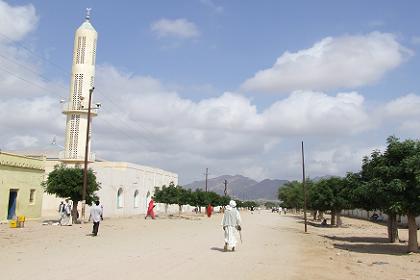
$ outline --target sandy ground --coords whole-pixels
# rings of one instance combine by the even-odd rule
[[[91,230],[91,224],[77,225],[66,227],[47,225],[43,226],[40,222],[27,222],[24,229],[11,229],[4,225],[0,225],[0,267],[1,279],[103,279],[145,279],[149,277],[156,279],[220,279],[228,277],[237,279],[420,279],[420,256],[404,254],[404,245],[383,243],[387,229],[380,225],[353,219],[344,219],[345,228],[324,228],[308,226],[309,234],[303,233],[303,225],[301,219],[295,216],[288,216],[262,211],[254,214],[243,212],[243,244],[239,244],[236,252],[223,252],[223,232],[220,226],[221,215],[215,215],[211,218],[192,216],[180,219],[163,218],[156,220],[145,220],[141,217],[118,219],[107,219],[100,225],[99,236],[95,237],[88,236]]]

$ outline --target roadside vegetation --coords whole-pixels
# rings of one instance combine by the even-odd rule
[[[363,158],[360,172],[348,172],[345,177],[331,177],[313,181],[308,179],[306,183],[307,191],[308,208],[314,213],[314,219],[317,213],[321,215],[327,211],[331,213],[331,225],[341,226],[340,212],[344,209],[363,209],[369,211],[378,210],[388,215],[387,227],[389,241],[394,242],[398,241],[397,215],[407,216],[409,233],[408,248],[409,252],[418,252],[416,216],[420,215],[420,140],[409,140],[401,141],[393,135],[387,139],[387,146],[385,151],[374,150],[370,155]],[[299,209],[303,209],[304,198],[302,182],[293,181],[280,188],[278,196],[284,207]]]

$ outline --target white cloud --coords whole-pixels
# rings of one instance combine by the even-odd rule
[[[199,37],[200,33],[197,27],[194,23],[182,18],[173,20],[167,19],[161,19],[152,23],[151,26],[151,31],[155,33],[159,37],[165,37],[188,38],[192,38]]]
[[[381,110],[382,118],[389,123],[393,123],[397,125],[400,133],[401,131],[411,137],[420,137],[420,96],[413,93],[411,93],[404,96],[399,97],[386,103]]]
[[[394,35],[387,33],[373,32],[366,35],[334,37],[327,37],[318,42],[311,47],[294,53],[286,52],[279,57],[273,67],[257,72],[254,76],[243,83],[241,89],[248,91],[281,92],[288,92],[296,90],[321,90],[345,87],[350,88],[362,86],[376,81],[382,77],[385,73],[401,64],[406,56],[411,55],[410,51],[398,43]]]
[[[12,6],[5,2],[0,0],[0,41],[10,41],[8,40],[16,41],[20,40],[30,32],[35,29],[38,22],[38,17],[36,14],[35,8],[30,4],[22,6]],[[3,37],[7,35],[7,38]]]
[[[277,131],[276,134],[287,135],[344,135],[357,133],[372,127],[369,117],[364,107],[364,100],[363,96],[355,92],[347,93],[339,93],[335,96],[329,96],[324,93],[308,91],[300,91],[292,94],[288,97],[271,105],[262,115],[265,122],[265,128],[271,131]]]
[[[409,117],[420,116],[420,96],[419,96],[412,93],[398,98],[389,102],[385,106],[385,112],[388,116],[393,117]]]

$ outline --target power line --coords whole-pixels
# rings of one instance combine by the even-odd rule
[[[59,65],[44,57],[37,54],[24,44],[19,42],[15,41],[3,33],[0,32],[0,36],[4,37],[4,38],[26,50],[29,54],[46,62],[55,67],[65,74],[70,76],[72,74]],[[4,71],[17,78],[27,83],[42,89],[50,93],[57,94],[47,88],[22,77],[4,68],[0,67]],[[124,111],[123,107],[122,107],[109,96],[105,95],[106,94],[101,95],[102,91],[95,90],[97,93],[112,103],[115,108],[121,110],[119,111]],[[51,80],[45,77],[26,66],[22,64],[15,61],[11,61],[15,64],[25,68],[29,71],[36,74],[44,79],[48,82],[52,82]],[[150,130],[144,126],[137,124],[142,130],[146,132],[146,137],[142,135],[142,138],[148,138],[151,140],[149,136],[153,135]],[[127,133],[120,129],[121,125],[117,127],[112,124],[104,119],[99,119],[104,121],[131,139],[132,137],[127,134]],[[117,114],[116,118],[127,124],[124,118],[120,118]],[[64,86],[56,85],[59,87],[67,91],[68,91],[68,88],[62,87]],[[0,54],[0,56],[10,61],[10,59]],[[129,130],[131,129],[127,126],[124,126]],[[134,132],[138,133],[135,129]]]
[[[36,83],[30,81],[22,77],[21,77],[14,73],[2,67],[0,67],[0,69],[21,80],[27,83],[37,87],[46,91],[53,94],[57,94],[55,92],[49,91],[51,90],[47,88]]]

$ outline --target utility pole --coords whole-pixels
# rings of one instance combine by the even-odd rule
[[[302,162],[303,182],[304,200],[304,218],[305,234],[307,231],[307,212],[306,214],[307,208],[307,194],[306,190],[305,169],[304,152],[304,143],[302,140],[302,147],[301,145],[302,151]]]
[[[208,168],[206,168],[206,170],[205,177],[206,175],[205,180],[205,190],[207,193],[208,189]]]
[[[84,168],[83,173],[83,181],[82,202],[82,221],[85,221],[85,213],[86,199],[87,185],[88,183],[87,178],[88,164],[89,144],[90,132],[91,112],[91,102],[92,94],[94,90],[93,86],[89,91],[88,105],[87,126],[86,138],[85,147]]]
[[[228,183],[226,179],[224,181],[224,187],[225,185],[224,190],[224,195],[226,198],[227,194],[227,183]]]

